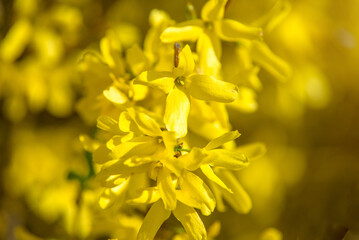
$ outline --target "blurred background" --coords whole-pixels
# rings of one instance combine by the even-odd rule
[[[248,168],[236,173],[253,201],[253,209],[248,215],[238,215],[229,208],[223,213],[216,212],[209,217],[202,217],[207,227],[217,220],[221,221],[221,230],[216,239],[236,239],[240,240],[263,239],[323,239],[344,240],[359,239],[359,82],[358,64],[359,60],[359,1],[303,0],[280,1],[276,0],[230,0],[224,16],[251,25],[257,25],[268,16],[272,18],[264,33],[264,40],[273,52],[289,64],[293,72],[291,79],[285,82],[277,81],[275,73],[262,68],[259,73],[263,88],[256,93],[257,107],[246,112],[228,108],[231,125],[242,134],[238,143],[243,144],[260,141],[266,144],[268,150],[265,156],[256,160]],[[0,239],[107,239],[112,236],[129,240],[135,236],[141,223],[141,216],[129,215],[112,217],[111,213],[104,213],[97,205],[98,193],[94,183],[87,179],[91,172],[90,158],[81,147],[78,137],[81,133],[90,133],[94,128],[83,123],[76,110],[76,103],[83,94],[82,79],[78,71],[78,62],[86,49],[98,48],[98,43],[109,28],[118,30],[121,43],[125,50],[137,42],[141,47],[149,27],[149,14],[152,9],[165,10],[177,23],[186,20],[186,1],[144,0],[71,0],[1,0],[0,5],[0,129]],[[223,69],[225,77],[233,71],[233,43],[223,43],[223,65],[230,63]],[[205,1],[197,0],[192,2],[198,14]]]

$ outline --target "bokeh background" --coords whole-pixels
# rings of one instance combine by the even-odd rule
[[[263,84],[263,89],[257,93],[258,109],[245,112],[229,109],[232,127],[242,133],[239,143],[244,144],[255,141],[265,142],[268,150],[265,156],[253,162],[249,168],[237,173],[253,201],[253,209],[248,215],[237,215],[229,207],[225,213],[216,213],[202,220],[209,226],[218,219],[221,223],[221,230],[216,239],[279,239],[272,235],[282,235],[284,239],[359,239],[359,84],[359,50],[359,1],[303,0],[282,1],[272,0],[231,0],[225,16],[248,24],[255,24],[276,6],[280,6],[277,22],[264,33],[264,39],[273,51],[291,66],[294,76],[286,82],[278,82],[270,72],[261,69],[259,76]],[[152,8],[166,11],[177,23],[186,19],[186,1],[144,0],[71,0],[1,0],[0,5],[0,195],[0,239],[106,239],[110,236],[135,236],[142,218],[130,214],[114,218],[97,207],[97,192],[89,190],[94,183],[85,183],[75,176],[85,176],[91,169],[90,160],[82,148],[78,138],[81,133],[91,133],[92,127],[84,123],[76,112],[76,103],[82,94],[82,79],[78,71],[78,63],[85,49],[98,48],[98,42],[105,34],[107,29],[112,28],[121,33],[121,42],[125,49],[136,43],[142,44],[149,26],[148,17]],[[229,63],[223,74],[230,74],[233,69],[231,43],[224,43],[224,60]],[[192,1],[198,14],[205,0]]]

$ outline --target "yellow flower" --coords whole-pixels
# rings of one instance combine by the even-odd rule
[[[221,58],[221,44],[220,40],[231,41],[237,41],[244,38],[249,39],[262,39],[262,31],[260,28],[247,26],[234,20],[224,18],[225,6],[228,0],[209,0],[203,7],[201,13],[201,19],[195,19],[181,23],[174,27],[169,27],[162,33],[161,38],[162,42],[192,41],[197,41],[197,50],[200,55],[199,64],[202,73],[207,74],[218,78],[221,65],[219,61]]]
[[[166,107],[164,121],[168,131],[175,131],[177,137],[184,137],[187,133],[187,119],[189,112],[190,104],[190,100],[189,96],[206,101],[227,102],[231,102],[235,100],[238,93],[235,85],[221,81],[209,76],[195,73],[195,63],[190,48],[187,44],[179,54],[179,63],[173,70],[173,72],[165,72],[147,71],[142,73],[136,78],[135,83],[137,83],[161,89],[168,94],[166,102]]]
[[[138,239],[152,239],[162,224],[172,212],[185,228],[187,233],[195,239],[201,239],[206,233],[203,223],[194,208],[200,209],[203,215],[209,215],[214,211],[216,204],[216,197],[206,182],[216,186],[231,195],[234,203],[239,212],[248,212],[251,207],[250,199],[238,182],[230,173],[226,173],[224,169],[235,170],[240,170],[249,164],[248,160],[244,154],[240,152],[217,148],[237,138],[240,134],[236,131],[226,133],[212,140],[203,148],[194,147],[190,149],[185,148],[185,144],[178,139],[175,132],[163,130],[160,118],[153,118],[138,108],[130,108],[122,112],[118,120],[103,116],[99,118],[98,127],[110,134],[110,140],[100,146],[94,151],[93,156],[95,163],[103,165],[102,169],[97,175],[97,179],[105,189],[99,201],[101,208],[107,208],[113,205],[121,206],[124,202],[137,205],[154,203],[146,217],[138,235]],[[147,175],[157,184],[151,186],[145,179]],[[201,171],[206,179],[199,177],[197,170]],[[217,172],[222,176],[218,177]]]

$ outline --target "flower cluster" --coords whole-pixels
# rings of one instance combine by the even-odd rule
[[[84,76],[85,92],[77,107],[80,114],[89,125],[97,122],[98,130],[93,138],[83,134],[80,138],[84,148],[93,153],[93,160],[98,169],[96,179],[104,189],[99,201],[101,208],[118,210],[126,208],[143,209],[143,204],[151,206],[145,217],[136,239],[153,239],[163,223],[172,213],[181,223],[190,238],[197,239],[207,239],[207,234],[203,222],[195,209],[201,210],[202,215],[208,216],[217,208],[221,211],[225,210],[224,199],[239,213],[248,213],[252,206],[251,200],[233,173],[247,166],[251,159],[263,154],[265,150],[263,144],[255,143],[242,147],[236,147],[235,141],[240,135],[237,130],[233,132],[226,107],[247,111],[255,110],[254,90],[260,90],[261,84],[257,76],[260,65],[282,80],[288,79],[290,72],[286,64],[271,52],[263,42],[263,28],[244,25],[238,21],[223,18],[228,2],[224,0],[210,0],[202,7],[200,20],[194,13],[192,5],[188,5],[191,14],[191,20],[177,24],[162,10],[153,10],[150,14],[150,29],[145,39],[143,50],[136,44],[126,50],[121,44],[119,32],[110,28],[100,42],[99,52],[91,51],[84,53],[78,68]],[[238,55],[238,68],[232,78],[226,79],[222,73],[221,40],[232,42]]]

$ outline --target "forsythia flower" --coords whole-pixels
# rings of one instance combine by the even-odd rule
[[[179,54],[179,62],[172,72],[163,72],[147,71],[143,73],[136,79],[135,83],[140,83],[149,86],[158,87],[166,93],[168,93],[164,120],[169,131],[175,131],[178,137],[184,137],[187,133],[187,121],[190,105],[190,101],[189,96],[202,100],[208,101],[227,102],[231,102],[235,100],[237,96],[237,89],[235,85],[218,80],[210,76],[194,73],[195,65],[191,50],[187,44]]]

